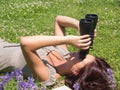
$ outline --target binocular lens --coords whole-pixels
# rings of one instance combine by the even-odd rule
[[[95,29],[98,21],[98,15],[94,14],[87,14],[86,13],[85,18],[92,19],[94,22],[94,24],[93,27],[94,25],[93,29]]]

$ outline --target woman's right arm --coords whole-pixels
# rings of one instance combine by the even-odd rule
[[[60,15],[55,18],[55,23],[54,30],[55,28],[54,32],[55,36],[65,36],[65,31],[66,33],[65,28],[69,27],[77,29],[75,30],[79,32],[77,33],[80,33],[79,20],[77,20],[77,19],[66,16],[65,16]],[[58,46],[61,46],[66,49],[67,49],[67,48],[66,44],[63,44]],[[96,36],[96,30],[95,29],[94,33],[95,31],[94,36]]]
[[[65,31],[66,33],[65,28],[69,27],[77,29],[78,32],[79,30],[79,21],[73,18],[66,16],[65,16],[60,15],[55,18],[54,32],[55,36],[65,36]],[[64,45],[58,45],[60,46],[66,49],[67,49],[67,48],[66,44],[62,44]]]

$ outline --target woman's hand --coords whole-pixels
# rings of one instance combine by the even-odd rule
[[[91,43],[91,39],[89,35],[85,35],[81,36],[67,36],[68,39],[67,44],[69,44],[78,48],[80,48],[85,50],[89,48]]]
[[[94,37],[98,36],[97,35],[97,30],[95,28],[94,33]]]

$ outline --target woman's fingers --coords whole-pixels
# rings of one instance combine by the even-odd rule
[[[98,36],[97,35],[97,30],[95,28],[94,33],[94,37]]]
[[[81,43],[81,46],[84,47],[89,46],[91,43],[91,41],[85,43]]]
[[[91,39],[89,35],[84,35],[82,36],[81,37],[79,43],[79,45],[78,46],[82,49],[88,49],[89,48],[91,43]]]
[[[69,44],[70,44],[78,48],[83,48],[84,49],[85,48],[86,49],[87,47],[88,49],[91,43],[91,39],[89,35],[84,35],[82,36],[68,36],[69,40]]]
[[[88,38],[82,39],[79,41],[82,43],[86,43],[90,41],[91,39],[89,36]]]
[[[90,38],[90,35],[83,35],[79,37],[82,39]]]
[[[81,45],[81,49],[89,49],[91,42],[91,41],[87,43]]]

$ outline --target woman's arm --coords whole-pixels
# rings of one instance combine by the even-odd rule
[[[48,79],[49,75],[48,69],[44,64],[39,56],[37,55],[36,50],[42,47],[53,45],[55,45],[65,43],[65,37],[48,36],[47,36],[28,36],[24,37],[21,37],[20,40],[21,48],[24,56],[27,63],[27,64],[33,73],[36,78],[40,81],[46,81]]]
[[[20,40],[21,46],[25,48],[27,47],[27,49],[31,49],[29,50],[34,51],[40,48],[47,46],[53,46],[57,45],[66,44],[68,41],[67,37],[61,36],[28,36],[24,37],[21,37]]]
[[[73,18],[65,16],[60,16],[60,15],[55,18],[54,32],[55,36],[65,36],[65,28],[69,27],[77,29],[79,32],[79,21]],[[61,46],[66,49],[67,49],[66,44],[62,44],[64,45],[58,45]]]
[[[89,43],[92,42],[90,40],[90,36],[88,35],[84,35],[82,36],[31,36],[21,37],[20,40],[21,46],[25,48],[26,50],[26,48],[32,50],[30,51],[34,51],[40,48],[47,46],[54,46],[64,44],[68,44],[78,48],[87,49],[85,48],[89,47]]]
[[[60,15],[55,18],[54,32],[55,36],[65,36],[65,28],[69,27],[74,28],[79,32],[77,33],[80,33],[79,20],[66,16],[62,16]],[[67,48],[66,44],[62,44],[64,45],[58,45],[61,46],[66,49],[67,49]],[[96,29],[95,28],[94,33],[95,31],[94,36],[96,36]]]
[[[29,66],[33,73],[36,78],[41,81],[44,81],[48,79],[49,75],[47,67],[46,67],[39,56],[37,55],[36,50],[43,47],[53,45],[68,44],[72,45],[76,47],[85,49],[89,48],[90,43],[90,39],[89,35],[86,35],[82,36],[32,36],[22,37],[20,38],[20,42],[23,53],[24,56],[28,66]]]

